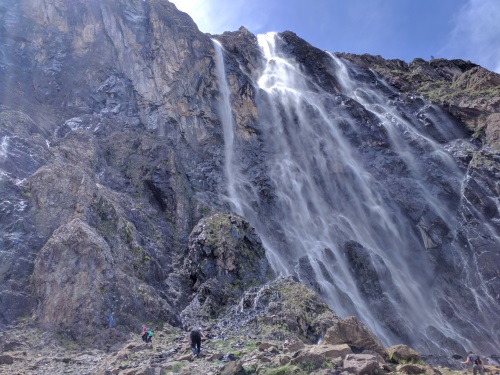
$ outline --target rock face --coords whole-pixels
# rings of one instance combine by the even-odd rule
[[[194,228],[189,238],[189,252],[185,258],[185,263],[183,267],[192,282],[196,296],[187,309],[183,312],[184,322],[186,326],[194,325],[198,322],[216,317],[220,311],[238,302],[239,298],[243,292],[253,286],[264,284],[272,278],[272,272],[259,238],[248,222],[238,216],[225,214],[215,214],[201,220]]]
[[[233,316],[259,324],[263,336],[285,338],[291,335],[312,344],[340,319],[327,305],[343,316],[357,315],[387,344],[402,342],[433,353],[462,353],[465,338],[479,350],[490,352],[499,347],[498,325],[500,284],[498,155],[499,76],[469,62],[440,60],[405,62],[364,55],[330,54],[312,46],[291,32],[254,37],[246,28],[214,36],[224,47],[216,53],[211,36],[201,33],[191,19],[166,0],[16,1],[0,0],[0,303],[0,325],[27,320],[77,340],[88,339],[105,326],[108,313],[115,310],[118,327],[135,331],[141,322],[181,324],[217,315],[226,327],[234,326]],[[276,274],[289,274],[321,295],[322,300],[284,278],[262,288],[272,275],[271,267]],[[225,315],[226,307],[243,295],[242,300]]]
[[[2,243],[1,260],[0,321],[5,324],[30,315],[35,309],[37,320],[78,338],[99,330],[111,310],[117,310],[117,323],[135,328],[140,321],[178,321],[178,314],[188,301],[189,282],[174,271],[193,226],[202,216],[202,209],[217,206],[206,193],[195,198],[195,189],[217,194],[219,174],[220,157],[218,132],[213,130],[217,123],[211,102],[216,94],[211,71],[211,44],[206,36],[200,33],[190,18],[165,1],[87,2],[39,4],[23,0],[15,4],[0,2],[2,56],[0,63],[1,97],[2,111],[0,117],[2,209],[1,224]],[[203,100],[194,102],[188,97],[202,93]],[[176,79],[184,76],[182,84]]]
[[[479,137],[498,151],[500,150],[498,113],[500,109],[500,76],[473,63],[460,60],[433,59],[427,62],[422,59],[416,59],[409,64],[399,60],[385,60],[379,56],[344,54],[340,54],[345,58],[364,68],[373,69],[380,74],[393,86],[406,93],[418,93],[448,109],[452,114],[466,123],[471,130],[475,132],[475,137]]]

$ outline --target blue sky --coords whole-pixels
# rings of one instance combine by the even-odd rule
[[[255,34],[268,32],[290,30],[316,47],[333,52],[369,53],[388,58],[398,58],[409,62],[418,56],[428,61],[431,56],[469,60],[500,73],[500,0],[170,0],[181,10],[189,14],[201,31],[214,34],[237,30],[240,26],[244,26]]]

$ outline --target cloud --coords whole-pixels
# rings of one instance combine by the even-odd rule
[[[500,1],[496,0],[469,0],[458,12],[454,20],[454,26],[450,35],[447,43],[440,52],[442,54],[471,61],[479,64],[489,69],[500,73]]]

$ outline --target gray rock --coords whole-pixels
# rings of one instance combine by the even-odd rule
[[[374,374],[380,365],[374,356],[367,354],[350,354],[344,359],[343,363],[343,367],[344,371],[351,373],[358,374]]]
[[[6,354],[2,354],[1,356],[0,354],[0,365],[10,365],[14,363],[14,358],[10,355]]]
[[[240,361],[231,361],[233,362],[228,362],[223,368],[220,374],[223,375],[243,375],[246,373]]]
[[[389,358],[393,361],[397,363],[401,361],[411,361],[415,362],[419,360],[419,356],[418,352],[411,348],[405,345],[399,344],[401,345],[394,345],[385,349],[388,354]]]
[[[324,338],[326,343],[333,344],[346,344],[358,351],[366,350],[372,350],[384,357],[388,356],[380,340],[363,324],[355,317],[349,317],[336,323],[328,330]]]

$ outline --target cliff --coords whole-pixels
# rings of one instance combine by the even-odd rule
[[[279,273],[294,275],[342,317],[356,315],[387,344],[405,342],[423,352],[463,354],[471,345],[490,355],[499,345],[500,282],[499,143],[498,135],[499,75],[461,60],[416,60],[410,64],[366,55],[334,54],[319,50],[291,32],[256,37],[244,28],[213,37],[200,32],[192,20],[167,1],[118,0],[86,1],[0,0],[0,192],[0,323],[5,327],[24,322],[88,345],[106,324],[109,312],[116,311],[123,332],[133,331],[145,321],[185,328],[202,320],[223,319],[249,288],[266,283]]]

